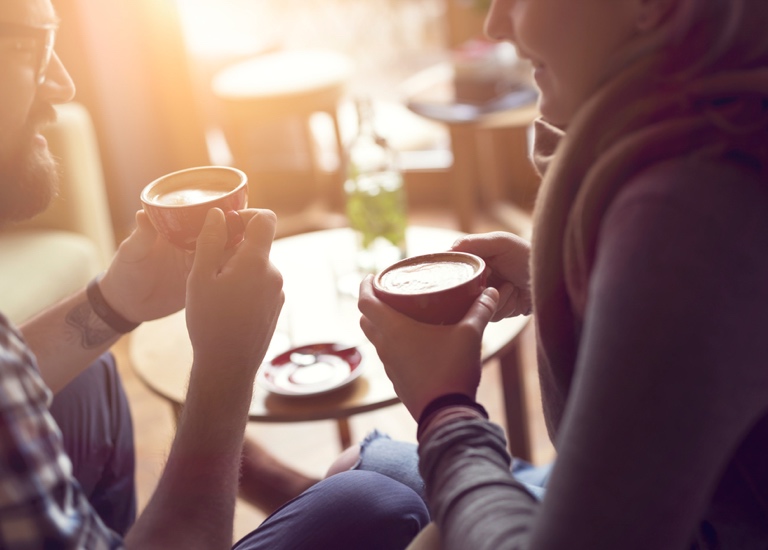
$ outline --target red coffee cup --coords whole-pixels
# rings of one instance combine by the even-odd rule
[[[227,246],[233,246],[242,240],[244,232],[244,224],[237,211],[247,207],[248,196],[247,177],[245,173],[235,168],[220,166],[204,166],[182,170],[165,175],[148,184],[143,190],[140,197],[144,209],[158,232],[174,245],[187,250],[193,250],[207,214],[211,208],[219,208],[226,214],[228,229],[228,239]]]
[[[483,259],[475,255],[462,252],[447,251],[410,257],[392,264],[374,277],[373,289],[376,296],[391,307],[418,321],[433,324],[454,324],[462,319],[474,301],[487,286],[486,265]]]

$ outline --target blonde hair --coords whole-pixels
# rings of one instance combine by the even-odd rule
[[[565,278],[571,307],[577,314],[582,312],[586,303],[586,284],[593,259],[599,222],[613,198],[623,185],[644,168],[669,158],[692,155],[719,156],[736,151],[749,157],[768,174],[768,145],[765,138],[768,121],[768,14],[766,0],[672,0],[673,4],[664,21],[652,32],[638,40],[623,55],[626,62],[577,113],[559,145],[544,179],[536,206],[533,261],[534,285],[543,284],[538,296],[547,292],[546,271],[561,261],[559,276]],[[545,260],[548,267],[536,268]],[[543,275],[536,281],[536,271]]]

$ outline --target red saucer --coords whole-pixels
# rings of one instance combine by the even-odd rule
[[[286,396],[308,396],[326,393],[347,385],[356,379],[361,373],[362,355],[357,348],[334,343],[318,343],[297,347],[283,352],[261,366],[257,375],[257,383],[270,392]]]

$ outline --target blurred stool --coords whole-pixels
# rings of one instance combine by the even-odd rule
[[[331,204],[341,196],[343,177],[343,145],[337,110],[352,69],[352,63],[343,55],[335,52],[315,50],[287,50],[259,56],[225,68],[214,76],[212,87],[218,106],[223,133],[232,156],[233,164],[250,175],[250,206],[271,208],[279,212],[289,210],[295,216],[279,215],[278,229],[280,236],[344,224],[338,215],[333,216]],[[336,159],[331,163],[322,157],[313,136],[310,120],[318,115],[328,117],[332,123],[336,149]]]

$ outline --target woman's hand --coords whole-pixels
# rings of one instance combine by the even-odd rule
[[[367,338],[372,342],[398,395],[413,417],[417,420],[426,405],[435,398],[450,393],[461,393],[474,398],[479,384],[481,371],[481,342],[484,329],[496,310],[499,294],[495,289],[487,289],[474,303],[466,315],[458,324],[440,326],[417,322],[389,307],[374,295],[371,276],[362,281],[360,289],[359,308],[362,314],[360,325]]]
[[[529,315],[532,311],[532,299],[530,291],[529,273],[530,243],[514,234],[505,232],[494,232],[484,234],[464,236],[452,245],[453,250],[471,253],[483,258],[491,271],[488,281],[489,286],[496,288],[499,292],[499,305],[491,321],[496,321],[518,315]]]

